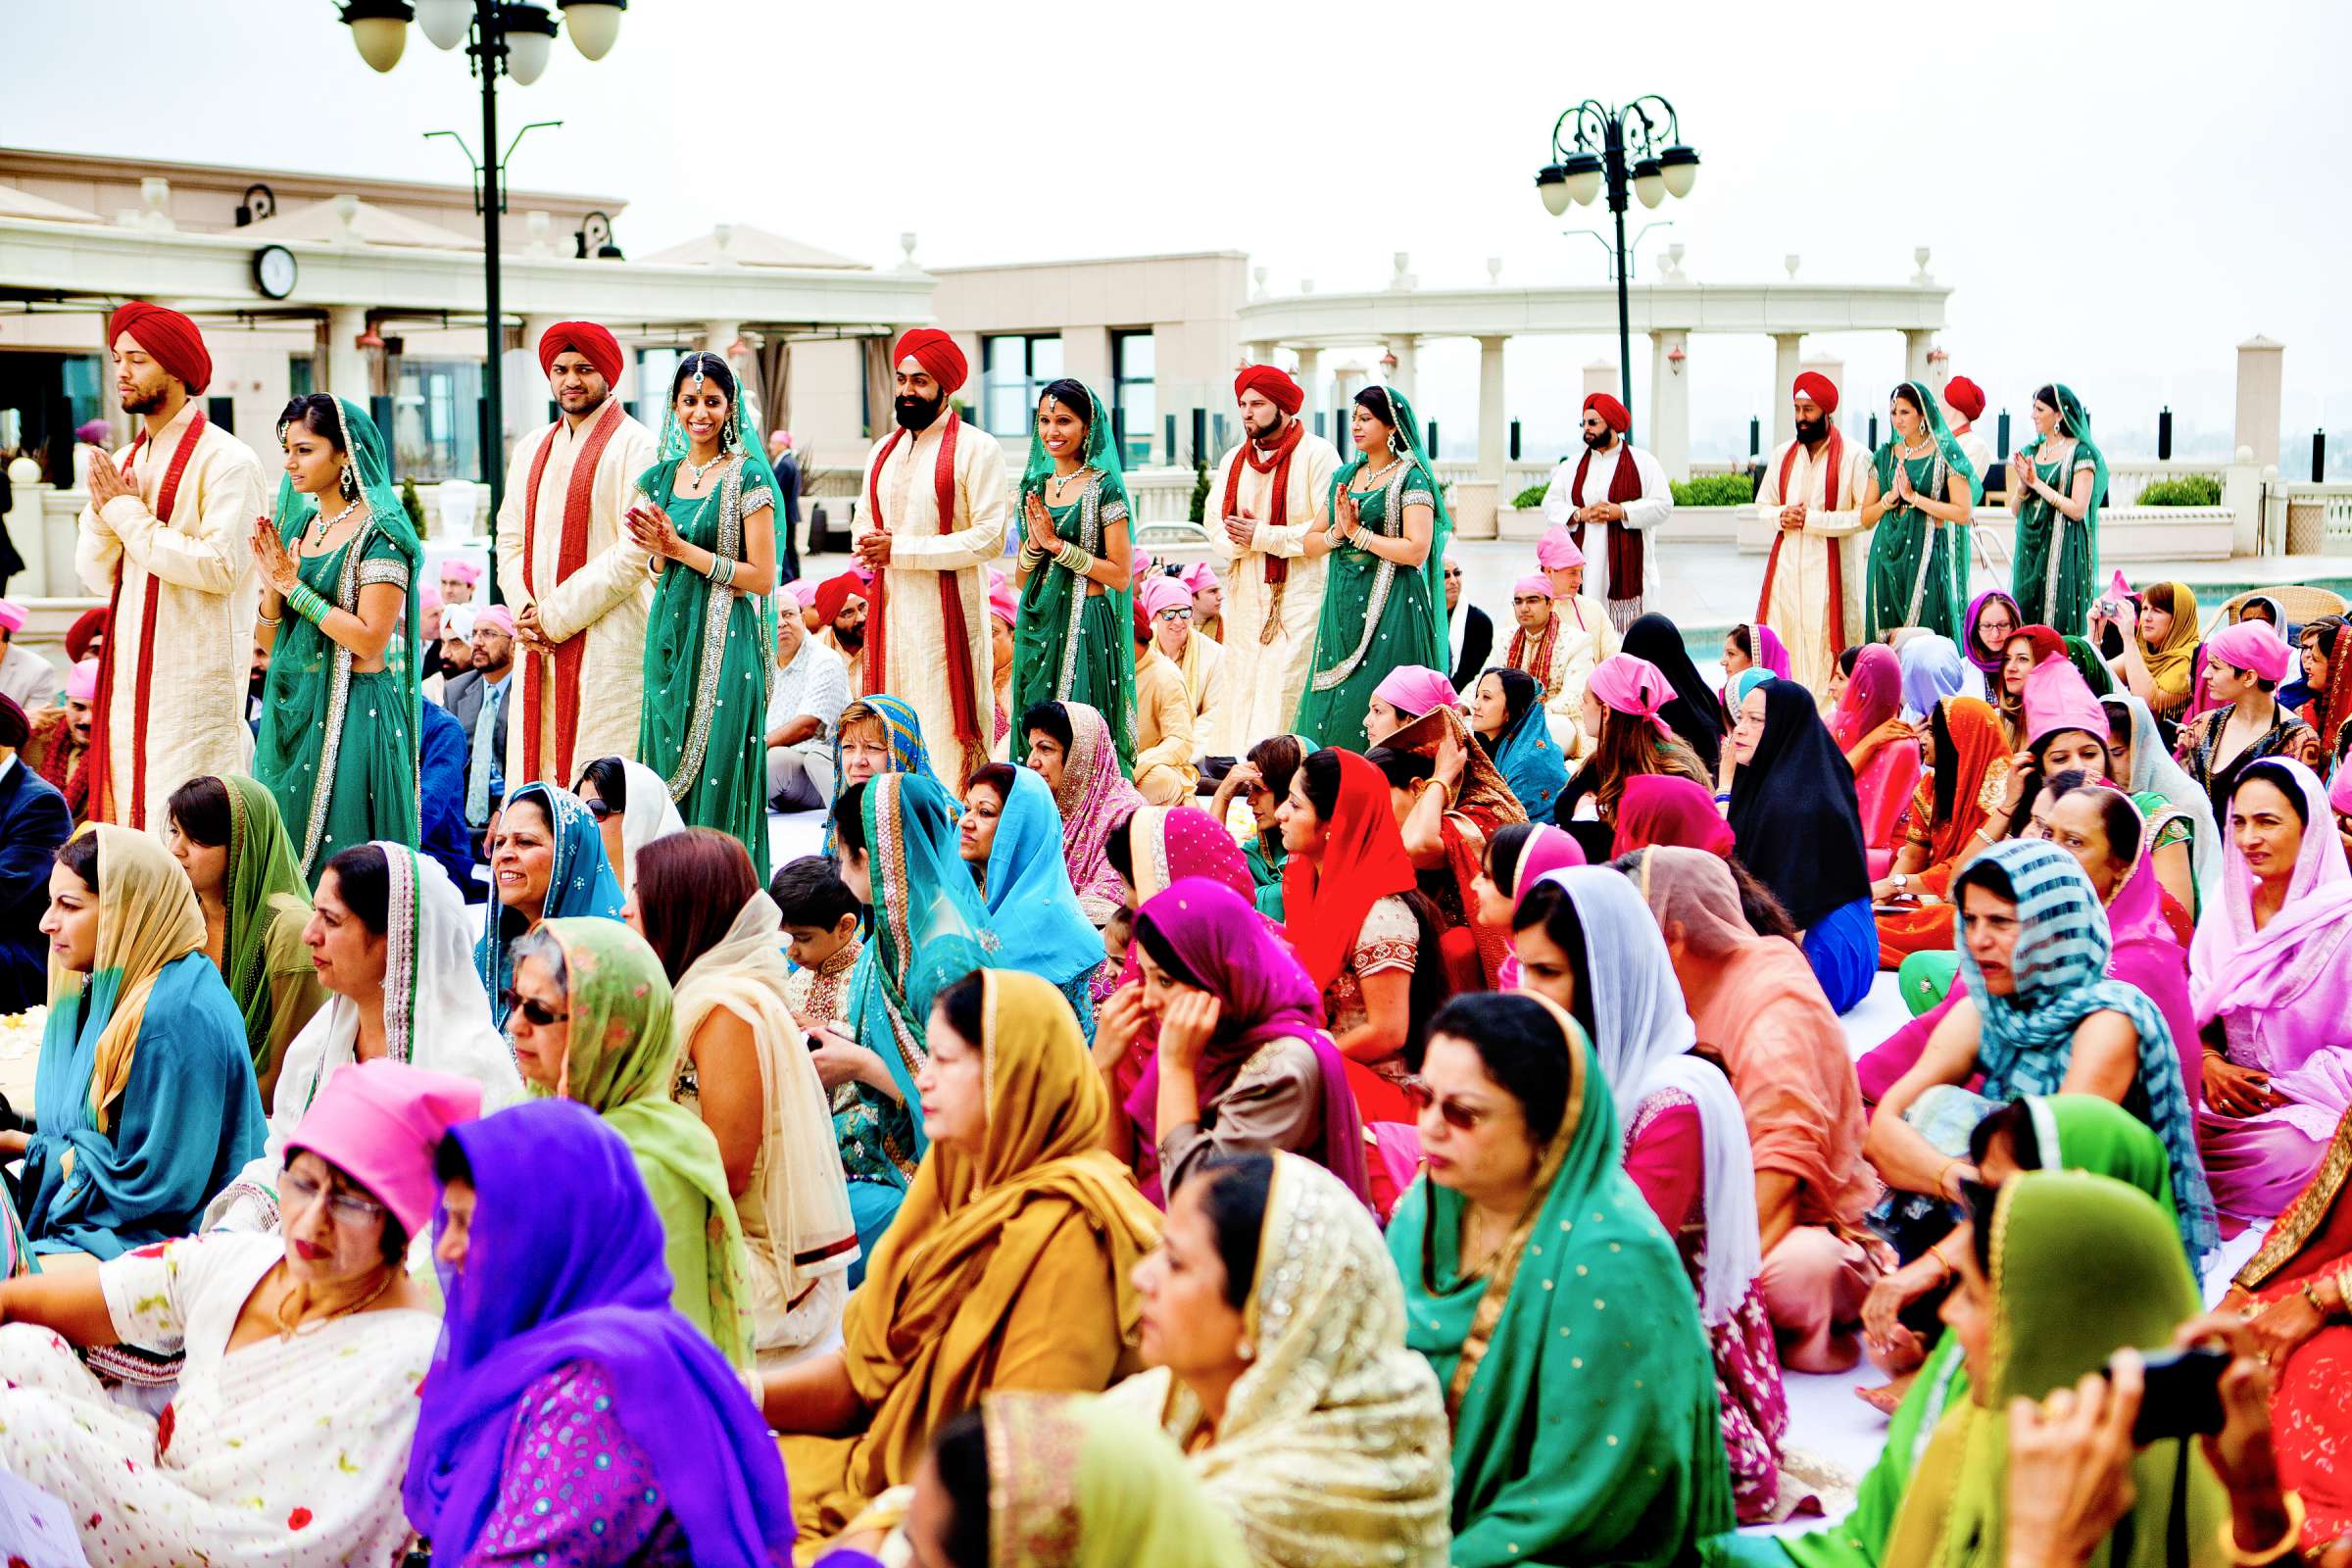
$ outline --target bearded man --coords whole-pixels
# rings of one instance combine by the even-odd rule
[[[244,697],[262,590],[249,543],[265,505],[261,466],[250,447],[209,421],[196,401],[212,382],[212,360],[195,322],[180,313],[136,300],[116,311],[107,328],[122,409],[140,417],[141,429],[128,447],[88,466],[88,502],[80,515],[74,563],[85,587],[109,599],[108,631],[97,675],[90,818],[161,832],[168,796],[192,776],[247,771],[254,742],[244,717]]]
[[[1759,515],[1777,530],[1767,561],[1756,618],[1778,632],[1788,653],[1791,678],[1818,696],[1826,692],[1842,650],[1862,639],[1866,554],[1859,511],[1871,456],[1862,445],[1845,441],[1831,419],[1838,403],[1838,389],[1819,371],[1799,374],[1790,388],[1796,436],[1777,450],[1765,467],[1756,501]]]
[[[814,600],[819,641],[838,656],[846,667],[849,693],[863,693],[863,653],[869,609],[867,581],[853,570],[846,570],[818,585]]]
[[[1669,520],[1673,504],[1670,483],[1655,458],[1623,438],[1630,429],[1630,415],[1618,398],[1598,391],[1585,399],[1582,417],[1583,452],[1572,461],[1564,458],[1554,469],[1542,506],[1546,521],[1566,528],[1580,551],[1588,546],[1587,528],[1605,525],[1604,541],[1595,547],[1602,564],[1601,587],[1609,616],[1620,633],[1642,613],[1645,591],[1654,574],[1653,551],[1646,535]]]

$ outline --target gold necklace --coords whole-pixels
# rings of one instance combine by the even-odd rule
[[[362,1311],[385,1295],[401,1275],[398,1267],[387,1264],[379,1266],[380,1280],[369,1292],[348,1304],[336,1307],[315,1318],[305,1316],[303,1310],[310,1300],[307,1289],[298,1284],[290,1287],[278,1303],[275,1314],[282,1339],[290,1339],[307,1328],[321,1326],[338,1318]],[[290,1321],[286,1313],[289,1306],[294,1307],[294,1315]]]

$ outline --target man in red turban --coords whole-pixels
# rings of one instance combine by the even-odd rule
[[[1995,471],[1999,466],[1990,444],[1982,434],[1973,430],[1973,421],[1984,414],[1986,406],[1986,395],[1973,380],[1965,376],[1955,376],[1946,382],[1942,399],[1960,417],[1949,425],[1950,431],[1975,467],[1979,480],[1992,490],[1998,491],[2002,475]]]
[[[626,361],[614,336],[598,322],[558,322],[542,334],[536,350],[560,417],[515,443],[496,522],[497,583],[514,617],[515,664],[502,724],[506,737],[505,778],[511,787],[541,779],[568,789],[582,763],[606,756],[635,759],[642,702],[645,625],[653,595],[646,552],[633,546],[623,518],[637,477],[658,460],[655,432],[627,414],[614,394]]]
[[[1598,580],[1610,619],[1621,634],[1642,613],[1646,584],[1653,574],[1644,534],[1668,520],[1673,507],[1671,489],[1662,467],[1649,453],[1635,448],[1625,438],[1631,427],[1630,413],[1614,395],[1595,391],[1584,400],[1582,418],[1583,453],[1556,466],[1545,493],[1544,512],[1547,522],[1567,528],[1574,543],[1600,567]],[[1606,535],[1588,542],[1587,530],[1599,524]]]
[[[167,796],[191,776],[246,770],[253,743],[243,715],[261,591],[251,557],[255,520],[265,510],[263,470],[251,448],[209,421],[198,399],[212,380],[212,361],[196,324],[178,312],[136,300],[115,312],[107,327],[121,407],[140,419],[131,445],[90,463],[74,559],[84,586],[108,599],[108,633],[93,696],[89,815],[98,820],[159,830]]]
[[[895,426],[868,454],[855,552],[872,575],[858,692],[897,695],[915,710],[926,745],[956,791],[988,760],[994,729],[994,645],[986,569],[1003,549],[1011,511],[1004,453],[992,435],[963,423],[950,401],[969,373],[966,358],[950,333],[928,326],[905,332],[893,348]]]
[[[827,579],[817,586],[813,607],[818,617],[818,639],[840,656],[848,670],[853,693],[858,689],[858,681],[862,672],[866,626],[870,607],[868,584],[855,570],[848,570]]]
[[[1816,370],[1798,375],[1789,391],[1796,436],[1777,449],[1764,468],[1756,499],[1757,514],[1773,533],[1755,618],[1777,631],[1788,651],[1791,678],[1816,694],[1824,693],[1844,649],[1862,640],[1862,599],[1866,578],[1859,511],[1871,454],[1859,443],[1846,441],[1831,419],[1840,398],[1836,384]]]

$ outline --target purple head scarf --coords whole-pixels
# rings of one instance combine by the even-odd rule
[[[575,1102],[549,1099],[511,1108],[449,1133],[466,1156],[478,1200],[465,1267],[439,1267],[446,1305],[443,1334],[424,1386],[403,1498],[409,1520],[454,1561],[474,1544],[499,1489],[506,1447],[523,1396],[539,1378],[571,1360],[595,1362],[613,1386],[612,1414],[652,1463],[696,1562],[755,1568],[788,1558],[795,1531],[781,1458],[742,1382],[708,1339],[672,1308],[663,1231],[626,1144],[594,1111]],[[565,1172],[559,1189],[546,1185],[548,1170]]]
[[[1989,677],[1997,675],[2002,669],[2007,642],[2025,625],[2021,610],[2011,594],[1997,590],[1989,590],[1978,595],[1970,604],[1963,621],[1963,656],[1969,663]],[[2012,631],[2002,639],[2001,646],[1989,653],[1983,650],[1979,633],[1981,615],[1987,605],[1997,601],[2009,609]]]
[[[1781,679],[1791,679],[1791,664],[1786,645],[1773,628],[1761,622],[1753,622],[1747,626],[1754,664]]]
[[[1459,708],[1459,697],[1449,680],[1443,673],[1425,666],[1399,665],[1395,668],[1376,686],[1372,695],[1387,703],[1405,718],[1417,718],[1439,708]]]

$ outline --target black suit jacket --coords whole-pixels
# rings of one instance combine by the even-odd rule
[[[47,1000],[47,941],[37,928],[48,904],[48,881],[54,854],[72,833],[73,820],[63,795],[18,758],[0,780],[0,1013],[17,1012]]]
[[[1456,652],[1456,662],[1451,681],[1457,691],[1467,688],[1475,677],[1487,666],[1494,649],[1494,633],[1491,618],[1480,609],[1472,604],[1465,612],[1461,646]]]

